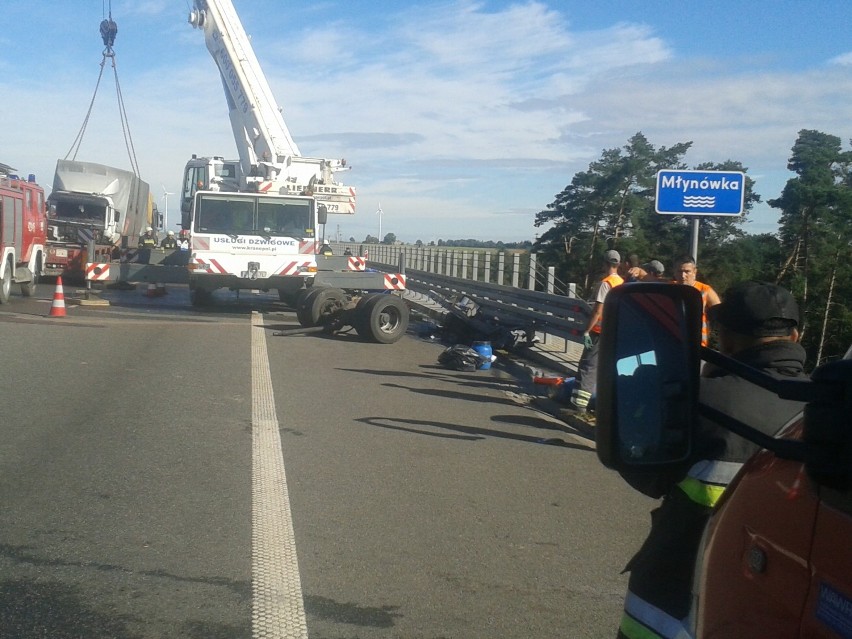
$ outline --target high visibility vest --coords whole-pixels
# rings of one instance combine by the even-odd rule
[[[611,274],[601,280],[602,284],[604,282],[608,283],[611,289],[622,284],[625,281],[617,274]],[[591,333],[600,333],[602,322],[603,316],[602,313],[597,322],[590,330]]]
[[[701,340],[701,346],[708,346],[710,329],[706,311],[706,300],[708,292],[713,289],[708,285],[698,281],[696,281],[693,286],[700,292],[702,300],[702,317]]]

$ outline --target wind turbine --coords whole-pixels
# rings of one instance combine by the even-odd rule
[[[383,212],[379,201],[377,213],[378,217],[379,216],[378,239],[380,243],[383,241],[382,235],[382,220]]]
[[[163,191],[163,195],[161,199],[163,200],[164,204],[163,220],[164,228],[168,227],[168,196],[174,193],[172,192],[168,192],[163,184],[162,186]]]

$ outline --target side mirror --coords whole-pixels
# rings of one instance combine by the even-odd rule
[[[672,284],[646,283],[630,283],[612,289],[606,297],[599,349],[596,411],[597,415],[596,440],[598,457],[605,466],[615,469],[646,470],[659,471],[686,460],[692,451],[692,433],[697,419],[702,305],[700,293],[692,287]]]
[[[328,215],[327,206],[321,203],[317,203],[318,225],[323,226],[327,224]]]

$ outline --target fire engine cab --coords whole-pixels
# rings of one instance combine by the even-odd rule
[[[777,437],[769,437],[741,420],[742,416],[720,413],[712,418],[721,426],[763,448],[744,465],[715,505],[695,563],[691,613],[686,628],[689,637],[728,639],[764,637],[778,639],[851,638],[852,629],[852,347],[842,359],[822,365],[807,379],[779,380],[717,352],[700,346],[701,303],[691,286],[639,283],[616,288],[607,296],[600,349],[597,393],[599,410],[596,431],[597,453],[602,463],[612,469],[663,473],[689,458],[698,429],[698,413],[706,408],[699,400],[701,358],[783,398],[806,402],[804,411],[785,426]],[[650,370],[637,388],[638,370]]]
[[[2,253],[0,264],[0,304],[9,303],[12,285],[19,284],[23,296],[34,296],[39,277],[43,272],[46,237],[46,215],[44,190],[35,182],[35,176],[30,174],[26,180],[20,178],[9,165],[0,163],[0,249]]]

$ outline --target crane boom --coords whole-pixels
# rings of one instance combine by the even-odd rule
[[[238,152],[241,175],[235,176],[238,189],[296,195],[311,195],[325,204],[329,213],[355,213],[355,189],[334,181],[334,172],[348,169],[345,160],[303,157],[291,135],[231,0],[194,0],[189,17],[190,24],[204,32],[206,45],[219,70],[229,111],[229,117]],[[229,186],[227,179],[216,185],[216,169],[210,169],[212,184],[225,191]],[[212,168],[218,158],[210,158]]]

